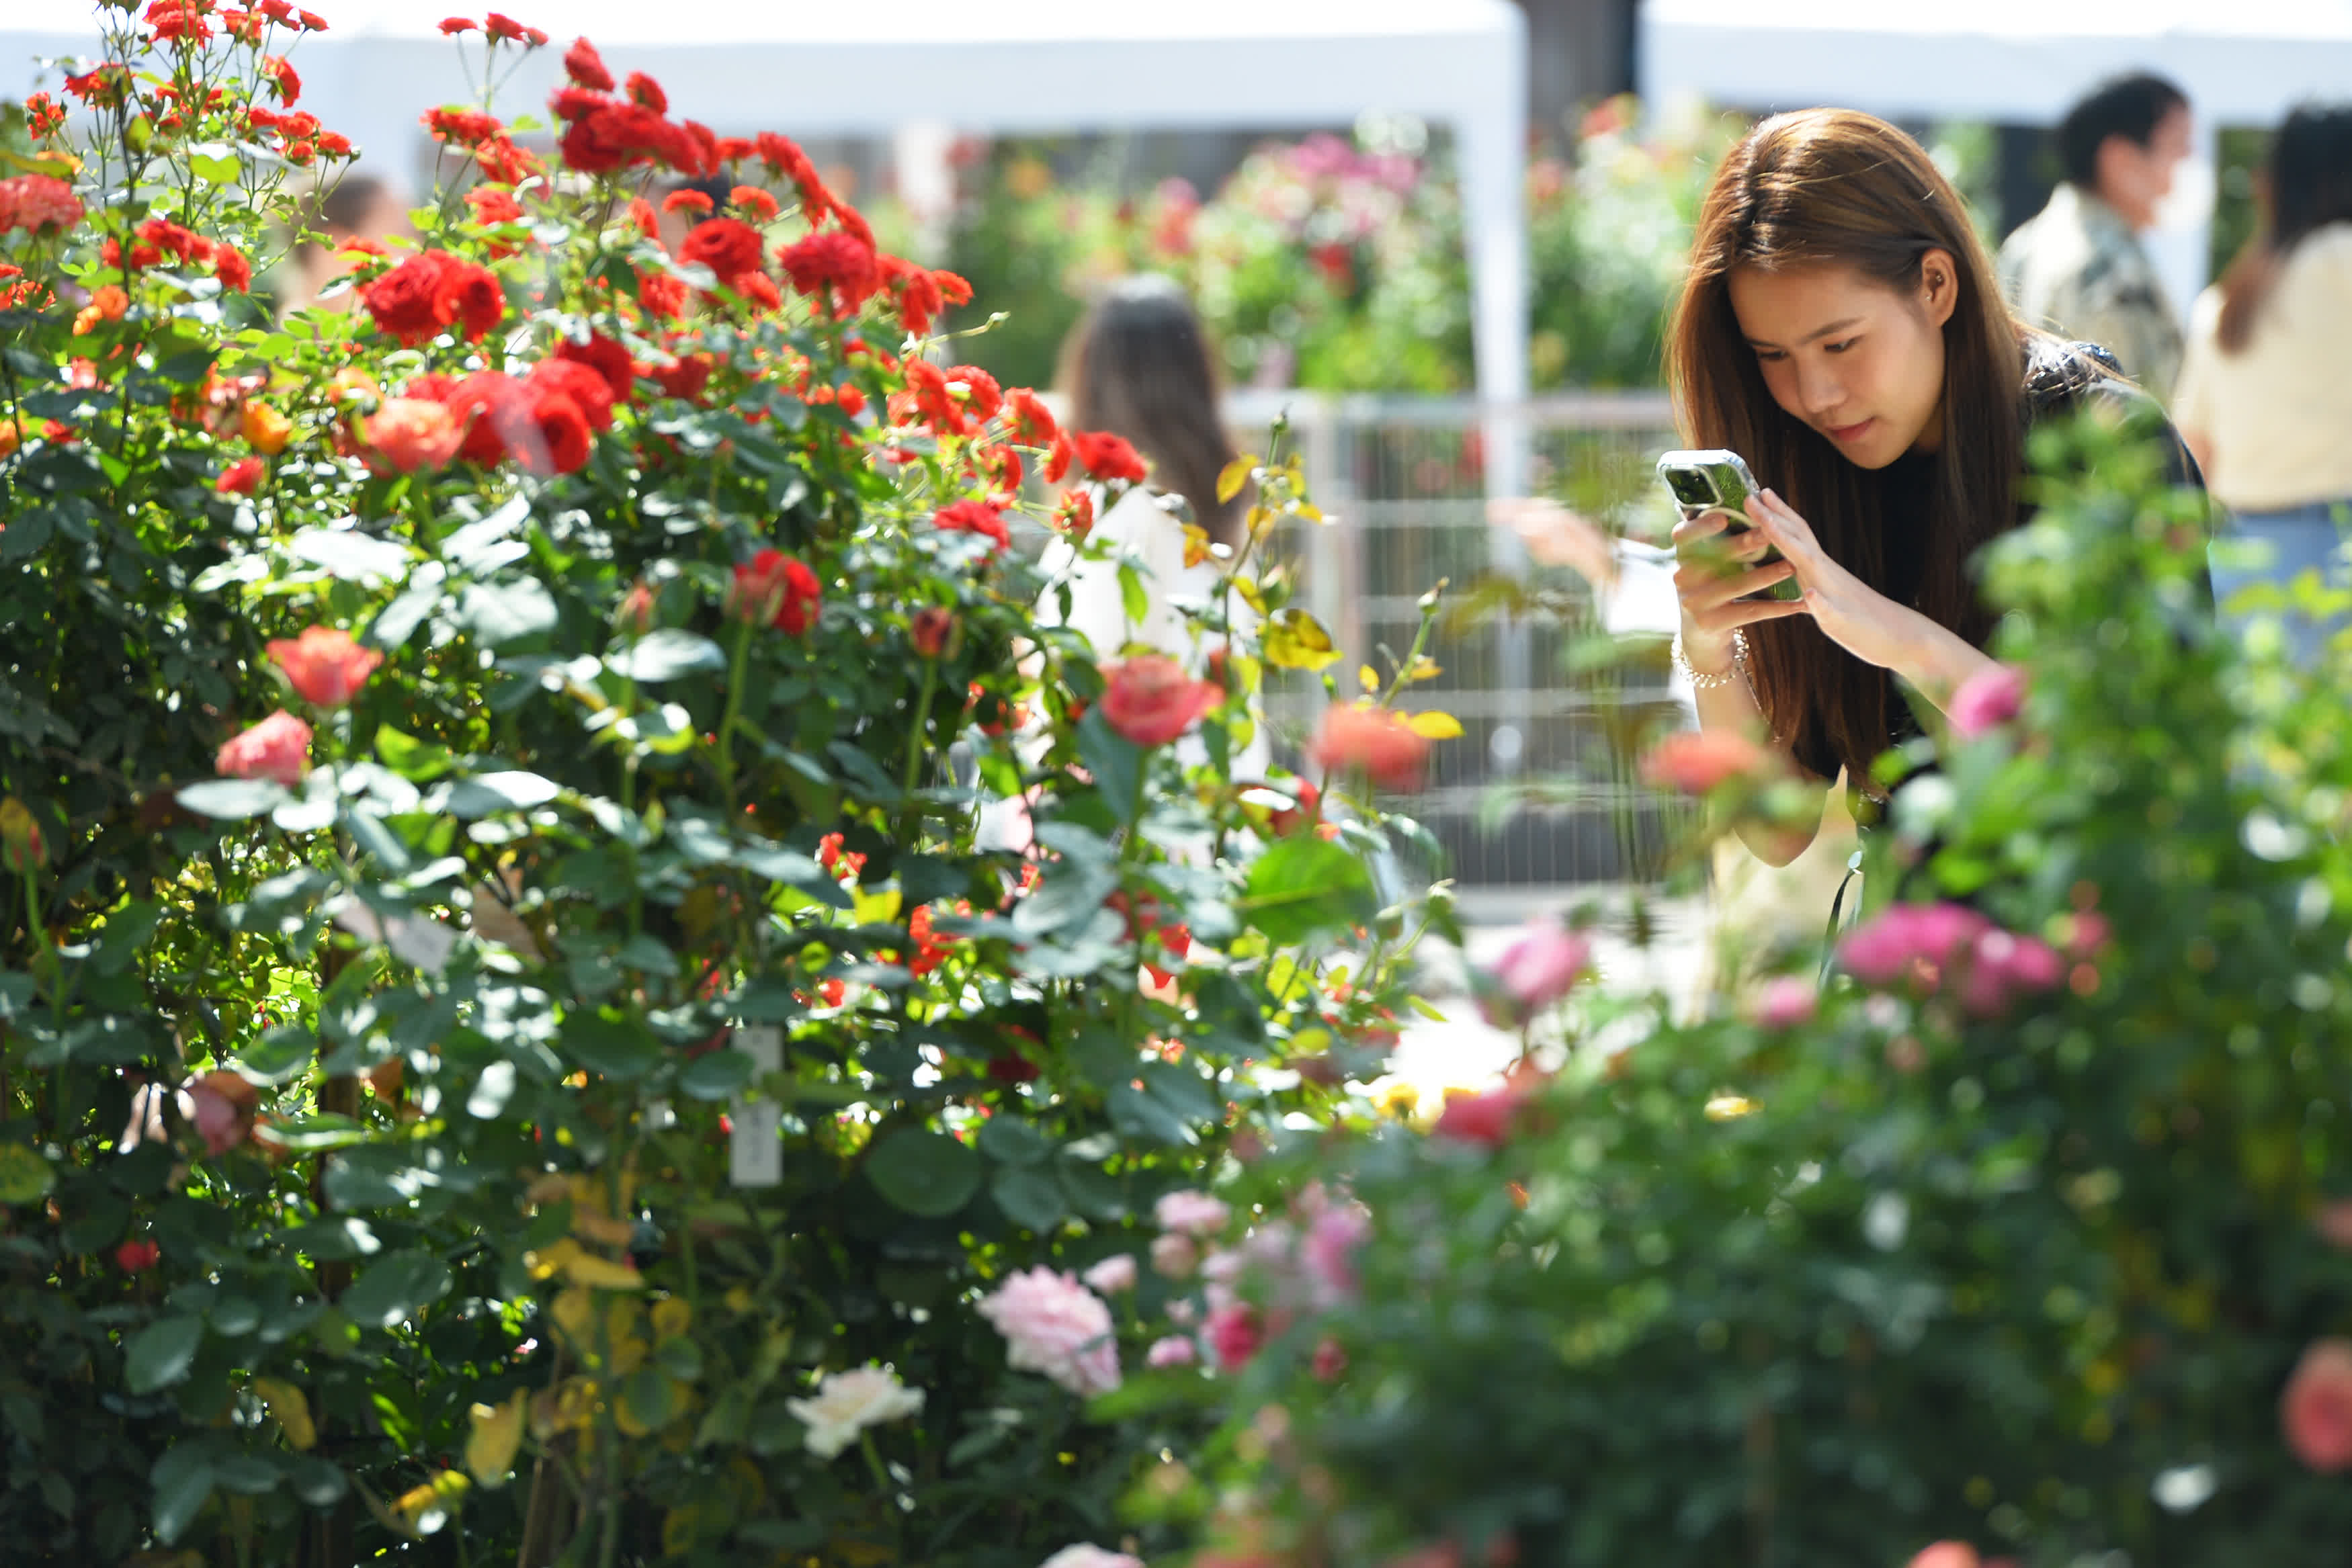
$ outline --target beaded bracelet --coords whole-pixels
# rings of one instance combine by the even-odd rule
[[[1744,631],[1735,631],[1732,641],[1732,664],[1725,669],[1708,673],[1699,672],[1691,664],[1685,653],[1681,637],[1677,635],[1672,646],[1672,663],[1676,672],[1696,690],[1717,689],[1737,682],[1747,683],[1746,659],[1747,644]]]

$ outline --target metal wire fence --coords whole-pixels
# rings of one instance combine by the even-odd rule
[[[1242,393],[1229,401],[1228,420],[1245,449],[1265,453],[1269,424],[1283,413],[1328,527],[1300,526],[1280,543],[1301,562],[1304,596],[1348,657],[1339,666],[1343,695],[1352,694],[1356,664],[1374,662],[1383,674],[1412,643],[1422,595],[1443,578],[1454,600],[1493,575],[1530,582],[1516,538],[1486,520],[1486,440],[1499,427],[1528,444],[1530,487],[1626,531],[1662,534],[1670,516],[1652,473],[1656,455],[1675,444],[1669,403],[1660,393],[1560,394],[1500,409],[1468,399]],[[1431,653],[1444,673],[1416,689],[1413,706],[1441,707],[1460,718],[1465,735],[1439,747],[1429,786],[1410,806],[1446,849],[1448,872],[1467,888],[1496,891],[1652,878],[1672,826],[1671,810],[1633,783],[1631,762],[1640,737],[1673,721],[1664,638],[1633,660],[1595,665],[1572,656],[1597,629],[1590,596],[1570,572],[1542,570],[1544,585],[1565,591],[1567,613],[1558,621],[1490,616],[1475,624],[1444,623]],[[1325,705],[1318,681],[1291,677],[1269,692],[1276,733],[1305,734]],[[1552,805],[1507,804],[1536,785]]]

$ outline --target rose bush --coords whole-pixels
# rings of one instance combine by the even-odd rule
[[[344,306],[278,319],[247,289],[294,217],[286,171],[340,172],[352,149],[301,107],[289,43],[330,23],[283,3],[101,11],[110,52],[31,106],[44,174],[11,177],[0,332],[0,1527],[13,1561],[789,1563],[1030,1564],[1091,1542],[1157,1550],[1162,1527],[1118,1527],[1111,1501],[1207,1420],[1118,1406],[1161,1304],[1150,1278],[1111,1306],[1077,1277],[1147,1247],[1155,1200],[1223,1178],[1290,1122],[1325,1118],[1393,1035],[1407,955],[1444,901],[1379,899],[1367,862],[1414,830],[1339,781],[1231,779],[1269,664],[1310,660],[1200,612],[1201,644],[1130,708],[1081,638],[1035,625],[1045,579],[1010,533],[1079,515],[1143,476],[1123,442],[1057,427],[1034,394],[949,361],[930,333],[965,284],[892,256],[784,137],[717,138],[647,79],[571,42],[551,150],[476,106],[429,110],[445,182],[409,248],[354,255]],[[1305,629],[1265,540],[1307,504],[1280,453],[1228,476],[1259,502],[1226,572],[1267,623]],[[735,183],[671,256],[643,192],[657,175],[724,173]],[[547,35],[496,14],[444,24],[488,78]],[[1034,841],[997,848],[985,806],[1026,797]]]
[[[1455,1098],[1431,1129],[1367,1123],[1357,1137],[1302,1131],[1225,1189],[1231,1223],[1185,1246],[1235,1255],[1286,1251],[1298,1191],[1346,1191],[1366,1216],[1350,1291],[1306,1303],[1281,1269],[1240,1271],[1216,1387],[1233,1405],[1218,1465],[1153,1476],[1129,1499],[1136,1519],[1193,1518],[1207,1542],[1194,1566],[1496,1562],[1593,1568],[1743,1563],[2177,1568],[2231,1562],[2321,1568],[2352,1538],[2352,1250],[2344,1217],[2352,1185],[2352,853],[2344,832],[2352,768],[2340,716],[2345,650],[2296,670],[2274,625],[2237,646],[2203,605],[2200,499],[2162,491],[2153,451],[2091,423],[2036,436],[2044,510],[1990,551],[1986,580],[2007,615],[1978,718],[1885,760],[1888,777],[1916,770],[1870,846],[1871,915],[1842,937],[1826,988],[1807,953],[1752,1000],[1570,988],[1538,1038],[1564,1045],[1489,1092]],[[1732,811],[1778,812],[1778,783],[1660,770]],[[1498,996],[1549,994],[1524,973],[1531,954],[1569,950],[1560,928],[1538,928],[1489,982]],[[1594,905],[1566,928],[1639,938],[1643,913]],[[1156,1376],[1188,1393],[1207,1375],[1173,1357]],[[2274,604],[2341,606],[2309,582]]]

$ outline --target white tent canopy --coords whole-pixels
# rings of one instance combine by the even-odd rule
[[[1347,125],[1370,110],[1412,114],[1452,127],[1456,136],[1475,296],[1474,335],[1479,388],[1490,400],[1515,401],[1527,392],[1523,183],[1526,96],[1525,21],[1508,0],[1208,0],[1165,7],[1082,0],[898,0],[885,6],[809,0],[567,0],[558,7],[499,0],[557,37],[500,89],[496,109],[508,116],[541,109],[558,78],[560,45],[577,35],[592,37],[615,72],[642,68],[662,82],[679,109],[727,135],[770,128],[792,134],[887,133],[917,122],[979,132]],[[473,99],[457,47],[436,30],[444,16],[483,14],[457,0],[306,0],[329,20],[330,32],[303,40],[291,57],[307,83],[301,104],[404,178],[423,139],[416,116],[431,105]],[[0,93],[30,88],[34,57],[93,53],[97,37],[88,0],[9,0],[0,19]],[[479,72],[478,37],[461,57]]]
[[[1832,104],[1907,120],[1961,119],[2052,124],[2093,83],[2128,69],[2154,70],[2179,83],[2192,99],[2199,152],[2150,246],[2179,308],[2185,311],[2205,277],[2215,128],[2221,125],[2273,126],[2295,102],[2309,97],[2352,98],[2352,0],[1978,0],[1968,5],[1900,7],[1876,0],[1787,0],[1766,7],[1747,0],[1644,0],[1640,23],[1641,92],[1654,101],[1687,92],[1743,110],[1775,110]]]

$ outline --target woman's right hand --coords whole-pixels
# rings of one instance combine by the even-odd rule
[[[1727,533],[1734,517],[1722,509],[1713,509],[1679,521],[1671,533],[1678,559],[1675,580],[1680,604],[1685,657],[1703,674],[1727,669],[1733,662],[1733,634],[1744,626],[1809,612],[1804,601],[1752,597],[1793,576],[1794,569],[1786,559],[1761,560],[1771,548],[1754,528]]]

